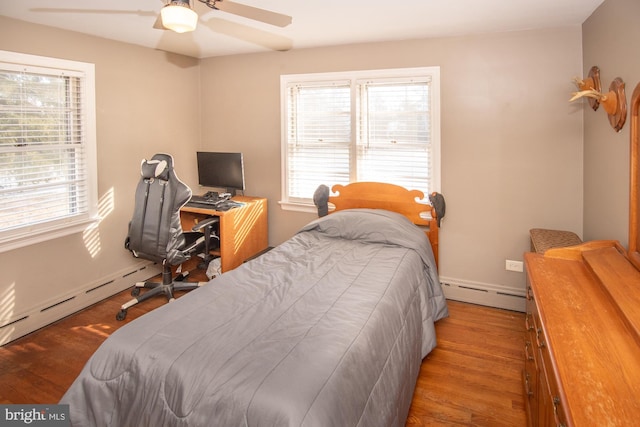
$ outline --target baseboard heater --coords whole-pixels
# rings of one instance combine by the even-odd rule
[[[521,312],[525,312],[525,289],[523,289],[501,285],[496,285],[447,277],[440,277],[446,299],[471,303]]]
[[[0,346],[5,344],[52,323],[109,297],[131,286],[136,282],[146,280],[160,273],[162,269],[150,261],[143,261],[109,276],[93,282],[50,300],[41,302],[35,306],[21,313],[3,312],[0,321]]]

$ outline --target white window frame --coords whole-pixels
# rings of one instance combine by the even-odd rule
[[[94,64],[40,56],[0,50],[0,68],[8,70],[21,70],[57,74],[81,75],[80,79],[82,102],[82,114],[81,123],[83,135],[82,141],[84,153],[83,160],[85,173],[84,178],[85,192],[87,199],[87,208],[83,211],[71,216],[21,226],[0,231],[0,252],[7,251],[84,231],[90,225],[98,220],[97,160],[95,81],[95,68]],[[2,193],[0,193],[0,203],[2,203]],[[4,148],[0,145],[0,154]]]
[[[428,76],[430,80],[431,130],[431,150],[432,162],[431,191],[440,191],[441,179],[441,164],[440,147],[441,143],[440,128],[440,66],[425,67],[339,72],[300,74],[281,75],[280,81],[281,103],[281,199],[279,203],[284,210],[288,210],[304,212],[317,212],[310,195],[308,200],[290,198],[288,194],[288,167],[289,167],[287,134],[288,130],[288,86],[295,83],[311,84],[331,81],[348,80],[352,81],[352,87],[359,81],[365,79],[387,79]],[[356,125],[357,121],[356,90],[352,88],[352,99],[351,120],[352,124],[351,141],[352,149],[356,150],[357,138]],[[330,186],[334,183],[325,183]]]

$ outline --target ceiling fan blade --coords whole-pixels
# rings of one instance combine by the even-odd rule
[[[99,14],[133,14],[141,16],[155,16],[158,11],[133,10],[122,10],[100,9],[82,9],[60,8],[32,8],[29,10],[34,12],[57,13],[76,13]]]
[[[205,22],[201,21],[210,29],[215,32],[236,38],[251,43],[262,46],[275,51],[286,51],[292,49],[292,40],[286,37],[278,35],[265,31],[261,30],[245,25],[218,18],[211,18]]]
[[[215,8],[216,8],[225,12],[233,14],[279,27],[285,27],[291,24],[292,20],[290,16],[258,8],[237,3],[227,0],[219,0],[215,2]]]

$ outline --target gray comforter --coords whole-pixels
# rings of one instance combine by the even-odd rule
[[[401,215],[381,210],[350,210],[335,213],[310,223],[291,239],[262,256],[161,307],[117,330],[94,354],[60,402],[69,404],[73,426],[318,426],[402,426],[405,422],[422,358],[436,345],[433,323],[448,314],[428,241],[423,233]]]

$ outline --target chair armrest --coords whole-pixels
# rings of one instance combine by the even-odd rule
[[[204,220],[200,221],[196,224],[193,226],[192,231],[195,232],[200,231],[205,228],[208,227],[212,226],[214,224],[219,222],[219,217],[211,217]]]

